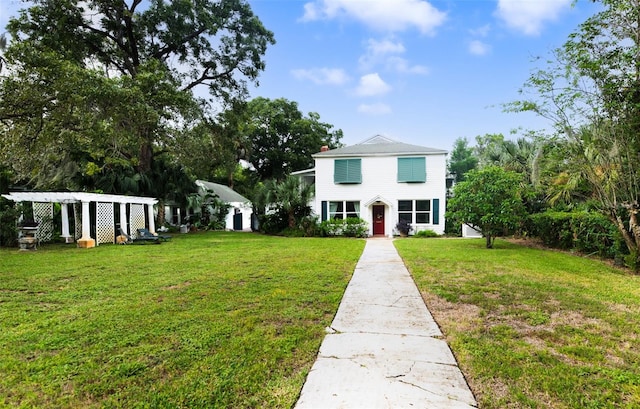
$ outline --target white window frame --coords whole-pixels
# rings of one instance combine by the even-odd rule
[[[433,214],[432,199],[402,199],[398,201],[398,221],[402,220],[406,220],[409,224],[416,225],[428,225],[432,224],[433,218]],[[417,210],[417,206],[418,202],[428,202],[428,210]],[[421,215],[425,214],[429,215],[427,216],[428,222],[426,223],[420,222],[419,224],[417,221],[417,215]],[[401,202],[411,202],[411,210],[401,210]]]
[[[360,218],[360,201],[345,200],[339,201],[328,201],[328,219],[345,219],[349,217],[355,217]],[[354,208],[353,206],[354,211],[347,211],[347,203],[354,203]]]

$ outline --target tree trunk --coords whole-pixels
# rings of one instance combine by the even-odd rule
[[[165,213],[165,205],[163,200],[159,198],[158,205],[157,222],[157,226],[162,226],[164,225],[166,220],[164,219],[166,218]]]
[[[234,188],[234,173],[233,171],[228,174],[228,187],[232,189]]]
[[[492,249],[493,247],[493,239],[492,235],[486,235],[486,248],[488,249]]]
[[[627,266],[633,269],[637,273],[640,267],[639,253],[637,244],[640,240],[639,234],[640,230],[637,223],[637,212],[632,209],[629,209],[630,215],[629,223],[631,228],[627,230],[619,214],[614,210],[608,215],[621,234],[630,254],[626,261]]]
[[[631,256],[629,261],[634,261],[630,267],[637,273],[640,269],[640,255],[638,250],[638,244],[640,241],[640,226],[638,225],[637,214],[638,211],[637,206],[632,206],[634,207],[629,209],[629,221],[631,241],[631,245],[628,244],[628,248]]]
[[[151,169],[151,163],[153,156],[153,148],[151,142],[145,140],[140,147],[139,157],[138,170],[140,173],[147,174]]]
[[[295,219],[295,215],[293,210],[291,210],[290,212],[289,210],[288,217],[289,227],[291,228],[295,228],[296,224]]]

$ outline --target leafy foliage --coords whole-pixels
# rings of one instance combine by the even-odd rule
[[[401,234],[406,236],[407,235],[413,230],[413,228],[410,223],[405,220],[399,220],[396,225],[395,227],[397,231]]]
[[[623,244],[620,235],[615,226],[611,221],[600,213],[590,212],[563,212],[547,211],[547,212],[531,215],[530,233],[541,239],[545,245],[568,250],[575,250],[588,254],[594,254],[603,257],[620,259],[627,255],[622,254]]]
[[[320,236],[329,237],[341,236],[362,238],[367,237],[368,227],[367,222],[360,218],[333,219],[333,218],[321,222],[318,228],[318,233]]]
[[[450,173],[455,175],[455,181],[458,182],[463,181],[467,172],[475,168],[478,163],[478,159],[474,152],[474,149],[468,146],[468,140],[465,138],[457,138],[454,143],[448,164],[448,169]]]
[[[467,173],[466,180],[457,184],[454,188],[454,193],[448,204],[447,216],[462,223],[466,223],[481,231],[486,240],[487,249],[492,247],[494,238],[514,231],[520,226],[525,214],[525,209],[523,204],[520,184],[522,180],[522,176],[514,172],[508,171],[496,166],[489,166],[478,170],[473,170]]]
[[[590,197],[599,203],[599,211],[616,225],[630,253],[634,266],[640,266],[640,228],[637,217],[640,207],[640,163],[637,158],[640,145],[640,67],[636,62],[640,49],[640,28],[637,23],[640,18],[640,10],[634,0],[603,0],[603,10],[583,22],[563,46],[555,51],[546,68],[534,71],[522,92],[530,92],[533,96],[508,105],[508,109],[515,111],[532,111],[550,120],[563,140],[565,170],[561,173],[563,190],[555,192],[555,197],[571,197],[571,190],[589,188]]]
[[[332,125],[320,121],[320,116],[316,113],[309,113],[306,118],[299,110],[297,103],[281,98],[273,100],[260,97],[248,102],[246,107],[249,124],[246,135],[251,142],[248,159],[255,169],[259,180],[264,181],[270,179],[282,180],[287,175],[294,171],[306,169],[313,165],[312,155],[320,151],[321,147],[325,145],[331,148],[341,147],[342,130],[332,131]]]
[[[440,237],[440,235],[434,231],[430,229],[425,229],[416,232],[413,237],[416,238],[431,238]]]
[[[286,227],[293,229],[299,226],[300,222],[311,214],[311,209],[309,206],[309,202],[314,193],[314,186],[303,183],[299,177],[289,175],[283,181],[269,180],[261,187],[253,199],[254,209],[260,218],[261,230],[273,234],[285,229]],[[266,208],[268,211],[264,214]]]
[[[262,59],[268,45],[274,43],[273,36],[253,14],[248,4],[243,0],[186,2],[154,0],[145,3],[144,9],[139,0],[116,2],[101,0],[87,2],[76,0],[62,1],[36,0],[7,25],[12,39],[5,53],[7,75],[0,84],[0,121],[7,129],[0,136],[4,148],[0,155],[0,163],[11,164],[16,178],[30,181],[37,187],[78,189],[96,174],[110,168],[136,170],[142,179],[150,178],[156,157],[173,149],[184,132],[202,121],[212,100],[223,103],[246,96],[246,80],[255,81],[264,66]],[[192,91],[201,86],[209,90],[210,100],[197,98]]]

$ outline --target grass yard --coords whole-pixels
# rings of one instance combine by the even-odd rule
[[[430,310],[441,327],[478,401],[481,408],[640,408],[640,277],[613,268],[602,262],[559,252],[529,248],[503,241],[496,241],[495,250],[486,250],[484,239],[405,239],[394,242],[416,281]]]
[[[221,233],[174,235],[173,241],[157,245],[104,245],[88,250],[69,245],[46,245],[34,252],[20,252],[16,249],[0,249],[0,406],[53,408],[105,407],[120,408],[173,408],[252,407],[289,408],[294,404],[324,336],[324,328],[330,323],[364,246],[364,241],[351,239],[291,239],[244,233]]]

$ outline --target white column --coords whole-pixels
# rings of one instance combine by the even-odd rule
[[[128,227],[127,220],[127,211],[126,213],[127,208],[127,204],[125,203],[120,203],[120,226],[124,234],[130,234]],[[120,234],[120,232],[117,233]]]
[[[147,211],[149,222],[149,231],[153,234],[155,233],[155,229],[154,212],[154,208],[153,204],[147,204]]]
[[[91,237],[90,232],[91,223],[90,212],[90,202],[86,201],[82,201],[82,237],[78,241],[78,247],[85,248],[90,248],[95,247],[95,240]]]
[[[62,222],[61,226],[62,228],[61,235],[65,242],[65,243],[69,243],[73,242],[73,238],[70,234],[69,229],[69,222],[68,203],[61,203],[61,216]]]

